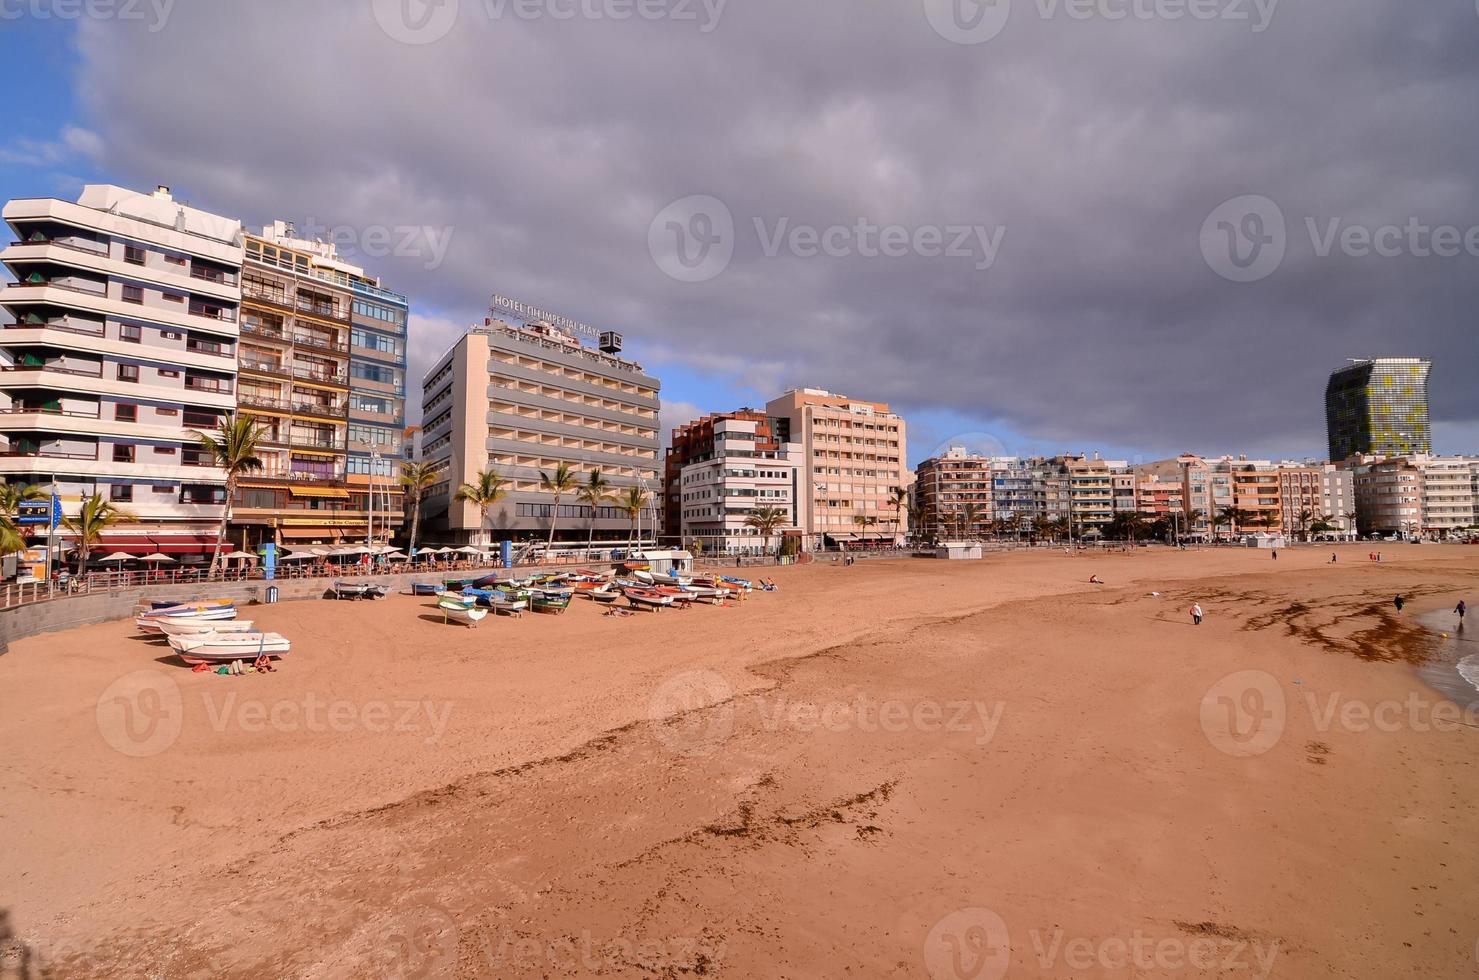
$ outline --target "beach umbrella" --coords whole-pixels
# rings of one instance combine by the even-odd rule
[[[134,559],[134,556],[123,552],[116,552],[96,560],[100,563],[128,561]]]
[[[454,553],[454,549],[449,546],[443,546],[441,549],[437,549],[435,553],[440,554],[450,554]]]
[[[383,554],[383,557],[389,560],[407,560],[408,556],[404,552],[397,550],[393,550]]]
[[[278,560],[282,561],[297,560],[302,560],[317,557],[311,552],[303,551],[301,552],[293,552],[280,556]]]
[[[142,557],[140,560],[144,562],[164,562],[175,563],[177,560],[161,553],[155,553]]]
[[[223,559],[230,560],[235,560],[246,559],[255,560],[258,556],[252,553],[241,551],[235,551],[222,555]]]
[[[459,553],[474,555],[482,553],[481,549],[468,545],[455,550]]]

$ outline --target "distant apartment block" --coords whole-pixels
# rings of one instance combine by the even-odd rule
[[[866,542],[878,543],[899,540],[907,531],[907,514],[897,512],[889,498],[894,487],[907,489],[914,477],[907,463],[906,423],[885,404],[854,399],[819,389],[794,389],[768,403],[765,414],[776,421],[779,441],[800,444],[803,457],[801,481],[807,491],[800,502],[799,523],[807,538],[807,547]]]
[[[922,461],[915,469],[916,500],[923,511],[923,534],[935,540],[961,540],[987,537],[992,533],[996,512],[994,486],[993,458],[973,453],[960,446],[951,446],[941,455]]]
[[[240,222],[180,204],[164,186],[147,195],[111,185],[87,185],[76,203],[52,198],[9,201],[3,213],[16,238],[0,255],[16,281],[0,292],[0,302],[13,319],[0,339],[0,472],[6,482],[57,485],[66,511],[75,514],[81,498],[97,493],[133,514],[138,522],[107,532],[97,549],[138,554],[161,552],[185,560],[211,551],[224,501],[224,476],[196,446],[196,430],[209,431],[234,409],[243,244]]]
[[[422,384],[422,454],[441,471],[423,504],[426,540],[485,543],[504,537],[527,540],[543,538],[554,520],[560,541],[626,542],[632,522],[614,501],[593,510],[570,493],[562,495],[557,516],[553,496],[541,489],[541,474],[552,474],[561,462],[569,465],[580,482],[599,469],[616,497],[638,487],[649,500],[639,519],[642,536],[653,538],[660,518],[662,486],[657,471],[660,384],[637,363],[583,344],[578,338],[539,320],[521,326],[490,320],[466,333],[431,367]],[[457,488],[490,466],[507,481],[508,494],[482,521],[476,506],[454,499]]]
[[[667,511],[665,522],[668,537],[677,537],[686,548],[698,547],[708,554],[756,554],[777,548],[782,538],[799,532],[797,513],[801,490],[799,473],[802,454],[800,445],[778,443],[769,417],[752,409],[735,412],[708,416],[676,428],[666,457],[665,476]],[[752,514],[764,508],[781,511],[787,519],[767,538],[747,523]]]
[[[1415,455],[1392,457],[1368,457],[1351,461],[1360,533],[1441,539],[1464,536],[1479,526],[1479,457]]]

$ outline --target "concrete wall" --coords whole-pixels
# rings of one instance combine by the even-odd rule
[[[321,598],[329,589],[333,580],[324,578],[303,578],[270,582],[258,581],[130,588],[32,603],[0,610],[0,653],[4,653],[12,641],[41,634],[85,625],[131,618],[140,602],[173,599],[183,602],[195,598],[232,598],[240,605],[264,601],[267,585],[276,585],[280,591],[280,601]],[[346,576],[355,580],[371,580],[397,591],[408,589],[412,582],[442,582],[445,577],[475,577],[502,570],[490,568],[468,572],[427,572],[375,576],[372,580]]]

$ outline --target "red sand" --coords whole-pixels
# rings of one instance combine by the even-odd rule
[[[965,563],[913,561],[779,569],[782,590],[738,605],[611,619],[586,602],[565,616],[488,620],[475,630],[443,625],[428,601],[399,596],[382,603],[303,602],[251,609],[250,618],[295,640],[277,674],[233,678],[191,674],[120,622],[22,641],[0,660],[0,730],[6,746],[0,908],[35,962],[78,976],[911,976],[995,978],[1009,976],[1458,977],[1475,971],[1475,727],[1414,677],[1425,638],[1389,613],[1391,594],[1409,595],[1407,616],[1452,602],[1475,582],[1479,548],[1402,547],[1376,567],[1356,548],[1281,551],[1149,552],[1084,558],[1044,551]],[[1194,599],[1209,613],[1199,628],[1185,614]]]

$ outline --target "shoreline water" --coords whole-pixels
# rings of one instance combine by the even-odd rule
[[[1460,629],[1451,605],[1425,610],[1417,615],[1416,621],[1433,635],[1433,653],[1428,662],[1415,668],[1416,675],[1433,691],[1457,705],[1468,713],[1479,713],[1479,628]]]

